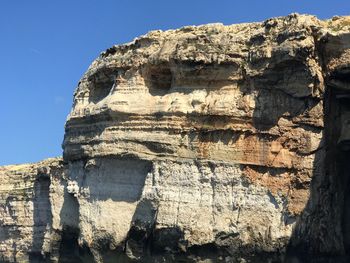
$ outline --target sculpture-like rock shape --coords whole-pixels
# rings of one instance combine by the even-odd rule
[[[241,24],[228,26],[213,24],[166,31],[153,31],[127,44],[113,47],[102,53],[92,64],[81,80],[74,95],[74,104],[66,124],[62,159],[49,160],[38,164],[0,168],[0,177],[3,183],[0,199],[0,255],[5,261],[28,260],[48,260],[66,262],[106,262],[180,260],[198,261],[206,259],[233,262],[241,258],[250,259],[264,255],[275,259],[285,254],[287,248],[298,253],[345,255],[350,246],[350,212],[346,208],[350,202],[348,173],[350,106],[350,20],[346,17],[323,21],[311,16],[293,14],[286,17],[270,19],[262,23]]]

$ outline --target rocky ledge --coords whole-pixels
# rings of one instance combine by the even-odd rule
[[[332,257],[345,259],[350,250],[350,162],[350,17],[336,17],[322,22],[313,16],[293,14],[286,17],[274,18],[264,22],[233,25],[212,24],[165,31],[153,31],[127,44],[112,47],[104,52],[94,61],[80,81],[74,95],[73,108],[66,122],[62,159],[51,159],[35,164],[0,167],[0,259],[5,262],[170,262],[174,261],[193,262],[265,262],[269,260],[299,262],[298,258]]]

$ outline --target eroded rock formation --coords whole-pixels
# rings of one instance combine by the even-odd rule
[[[286,17],[270,19],[264,22],[226,26],[215,24],[164,31],[153,31],[127,44],[113,47],[102,53],[92,64],[79,83],[74,96],[73,108],[67,120],[63,145],[63,159],[50,159],[37,164],[0,167],[0,258],[5,261],[116,262],[143,261],[150,262],[183,260],[194,261],[207,260],[231,262],[272,258],[283,261],[288,250],[294,255],[324,255],[343,256],[350,252],[350,187],[349,173],[350,137],[350,19],[340,16],[324,22],[312,16],[293,14]]]

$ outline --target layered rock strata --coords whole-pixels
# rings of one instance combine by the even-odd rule
[[[263,257],[283,261],[287,250],[296,255],[326,255],[343,256],[350,252],[349,167],[348,163],[350,144],[350,20],[346,17],[336,17],[331,20],[321,21],[312,16],[292,14],[286,17],[270,19],[264,22],[226,26],[215,24],[164,31],[153,31],[127,44],[112,47],[104,52],[94,61],[80,81],[75,93],[73,108],[67,120],[63,145],[63,159],[51,159],[37,164],[0,167],[1,188],[0,194],[0,255],[3,261],[118,262],[136,261],[157,262],[182,260],[193,261],[207,260],[233,262],[243,259],[253,261]]]

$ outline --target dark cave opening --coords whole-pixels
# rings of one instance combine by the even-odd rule
[[[113,78],[109,78],[107,79],[97,81],[99,82],[94,83],[90,89],[89,102],[97,103],[106,98],[113,88],[115,81]]]
[[[337,142],[337,172],[339,176],[340,180],[340,187],[343,193],[342,219],[341,225],[343,236],[343,242],[345,251],[348,256],[350,253],[350,128],[350,91],[348,94],[344,94],[344,92],[336,92],[336,98],[338,111],[337,118],[339,119],[337,128],[339,131],[339,136]]]
[[[145,81],[146,86],[149,88],[149,92],[154,96],[163,96],[168,93],[172,86],[173,78],[173,74],[169,65],[168,64],[164,64],[162,65],[148,65],[144,67],[142,71],[142,75]]]
[[[116,85],[116,81],[119,73],[118,70],[111,68],[102,68],[94,74],[90,76],[89,75],[88,81],[89,79],[89,102],[94,104],[98,103],[105,98],[112,92],[115,85]]]
[[[328,93],[326,104],[326,117],[325,122],[326,131],[328,134],[328,159],[331,163],[326,164],[333,172],[336,177],[336,192],[333,194],[337,203],[333,203],[340,216],[340,222],[339,226],[341,230],[344,250],[345,255],[350,255],[350,91],[340,86],[329,86],[327,91]],[[343,74],[341,78],[342,83],[346,83],[350,82],[350,77],[345,78],[344,78]],[[337,80],[337,76],[333,77],[332,81]]]
[[[350,151],[346,151],[348,152],[343,152],[339,158],[339,173],[341,176],[343,183],[344,181],[343,188],[344,194],[342,212],[342,220],[341,224],[343,236],[343,242],[345,251],[348,256],[350,253],[350,198],[350,164],[349,160],[350,156]]]

